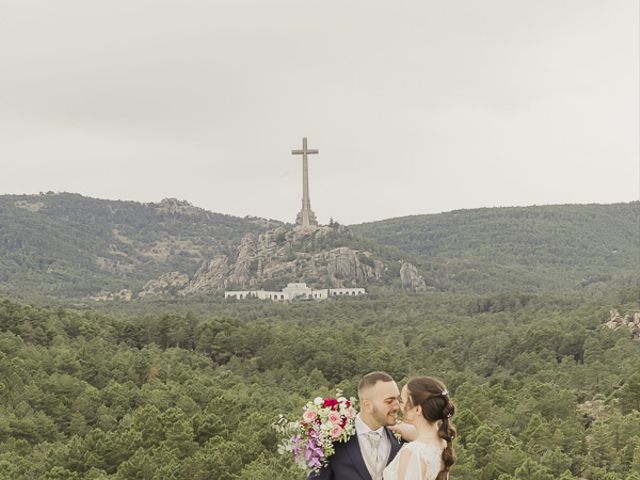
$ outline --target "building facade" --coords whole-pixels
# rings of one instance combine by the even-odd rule
[[[234,298],[240,300],[251,298],[257,298],[262,300],[283,301],[290,301],[294,299],[324,300],[331,297],[350,296],[366,295],[365,288],[347,288],[325,289],[314,290],[306,285],[306,283],[290,283],[281,291],[250,290],[236,291],[225,291],[225,299]]]

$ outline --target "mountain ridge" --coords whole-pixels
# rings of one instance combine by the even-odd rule
[[[407,286],[401,272],[403,264],[413,264],[403,270],[424,277],[428,289],[457,292],[541,291],[594,288],[635,283],[640,265],[640,249],[637,236],[640,201],[630,203],[481,208],[401,217],[343,227],[334,223],[332,228],[336,233],[329,242],[305,240],[292,246],[289,262],[328,253],[331,249],[344,248],[366,263],[383,262],[386,272],[367,279],[373,288],[389,291]],[[192,277],[215,257],[225,256],[235,263],[243,239],[248,235],[257,238],[278,228],[292,232],[292,224],[248,216],[243,218],[207,211],[182,200],[165,199],[157,203],[97,199],[69,193],[49,193],[37,195],[0,195],[0,294],[24,293],[51,297],[86,298],[101,292],[115,292],[126,289],[141,293],[148,282],[170,274],[175,278]],[[287,275],[257,281],[252,277],[243,277],[247,284],[300,281],[301,266]],[[251,261],[272,261],[257,254]],[[367,252],[368,261],[359,252]]]

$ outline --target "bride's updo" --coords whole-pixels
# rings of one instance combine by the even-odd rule
[[[455,407],[449,398],[449,394],[444,384],[439,380],[435,378],[426,376],[412,378],[407,384],[408,395],[411,406],[420,406],[422,411],[422,415],[428,422],[433,423],[439,422],[438,434],[440,438],[446,441],[447,445],[442,454],[444,469],[438,475],[436,480],[446,480],[451,466],[456,462],[456,456],[452,442],[456,435],[456,430],[450,418],[455,414]]]

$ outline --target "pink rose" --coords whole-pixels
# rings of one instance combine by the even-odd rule
[[[331,429],[331,437],[334,439],[336,439],[340,437],[344,431],[339,425],[334,425]]]
[[[333,411],[329,413],[328,418],[331,423],[331,424],[336,425],[340,423],[341,417],[339,413]]]
[[[303,419],[306,423],[310,423],[314,421],[316,417],[316,412],[312,410],[306,410],[303,415]]]

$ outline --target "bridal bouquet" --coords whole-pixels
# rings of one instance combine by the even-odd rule
[[[337,442],[346,442],[355,432],[355,418],[357,413],[354,408],[355,398],[348,399],[342,396],[342,392],[337,391],[336,398],[323,398],[319,397],[307,403],[301,418],[291,421],[281,414],[274,427],[283,437],[278,449],[280,453],[288,452],[292,453],[298,466],[308,474],[317,472],[327,464],[327,460],[335,452],[333,444]]]

